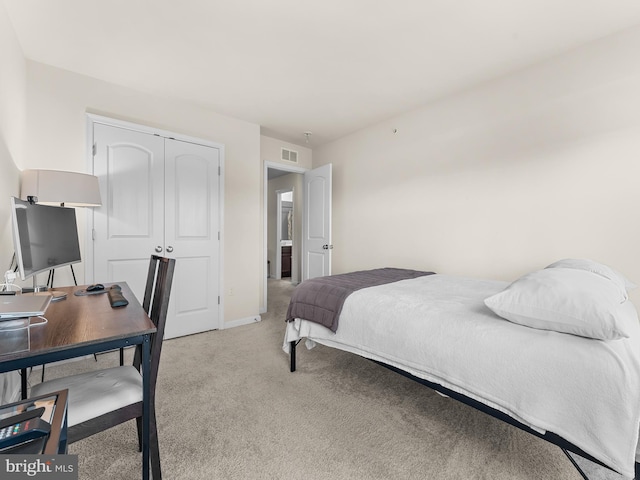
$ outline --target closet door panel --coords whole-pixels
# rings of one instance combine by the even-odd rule
[[[153,152],[135,145],[123,145],[107,145],[107,195],[108,199],[107,212],[107,237],[111,239],[120,238],[151,238],[153,234],[153,216],[149,214],[154,211],[153,182],[153,171],[154,157]]]
[[[210,186],[209,175],[209,162],[205,157],[189,154],[182,154],[175,157],[172,174],[175,182],[175,193],[174,198],[176,215],[175,222],[175,238],[182,240],[207,240],[211,233],[211,217],[209,195]]]
[[[207,278],[210,267],[210,263],[206,257],[184,257],[180,259],[181,261],[181,270],[177,272],[175,281],[185,285],[189,285],[189,288],[179,289],[175,297],[175,312],[181,315],[191,313],[203,312],[207,311],[209,307],[210,287],[210,282],[194,282],[191,278]]]
[[[219,262],[219,163],[220,153],[218,149],[167,138],[165,146],[165,240],[167,255],[177,258],[174,285],[170,307],[170,319],[167,323],[165,335],[169,338],[218,328]]]
[[[94,124],[94,174],[98,177],[103,206],[93,209],[94,221],[94,238],[93,253],[95,282],[112,282],[127,281],[138,299],[142,301],[150,255],[155,252],[156,247],[164,245],[164,139],[154,135],[102,124]]]

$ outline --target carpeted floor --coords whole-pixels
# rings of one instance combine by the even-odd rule
[[[157,412],[164,479],[238,479],[381,480],[396,479],[577,480],[581,477],[560,449],[424,387],[357,356],[320,346],[312,350],[298,349],[298,372],[289,373],[288,357],[282,350],[285,312],[292,287],[288,282],[269,280],[269,311],[260,323],[165,341],[157,389]],[[79,455],[80,479],[128,480],[141,477],[134,421],[69,446],[71,453]],[[97,362],[88,359],[46,368],[47,379],[93,368],[103,368],[117,364],[117,353],[100,355]],[[623,478],[598,469],[594,480]]]

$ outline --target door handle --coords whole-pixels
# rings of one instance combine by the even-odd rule
[[[163,250],[161,246],[156,246],[155,248],[155,252],[159,253],[163,251],[161,250]]]
[[[333,245],[330,245],[326,244],[321,247],[325,250],[333,249]]]
[[[167,252],[169,253],[173,252],[173,248],[172,246],[168,246],[166,249]]]

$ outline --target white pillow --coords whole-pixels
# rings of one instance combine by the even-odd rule
[[[625,276],[608,266],[589,259],[573,259],[569,258],[555,262],[545,268],[568,268],[585,270],[602,276],[610,280],[618,285],[625,291],[631,290],[638,287],[634,283],[630,282]]]
[[[502,291],[486,299],[485,304],[498,315],[512,322],[534,328],[554,331],[603,340],[611,340],[629,337],[631,322],[638,321],[631,314],[636,310],[623,308],[626,299],[619,287],[605,277],[584,270],[554,267],[527,274],[512,283]]]

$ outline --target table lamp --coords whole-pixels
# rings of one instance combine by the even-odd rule
[[[54,170],[32,169],[21,172],[21,199],[34,203],[47,205],[77,207],[96,207],[101,206],[101,201],[98,178],[93,175],[75,172]],[[54,271],[51,269],[47,285],[53,288]],[[72,265],[70,265],[75,285],[77,283]]]
[[[86,207],[94,207],[101,206],[101,200],[97,176],[69,171],[45,170],[35,169],[23,171],[21,175],[21,198],[30,202],[51,205]]]

